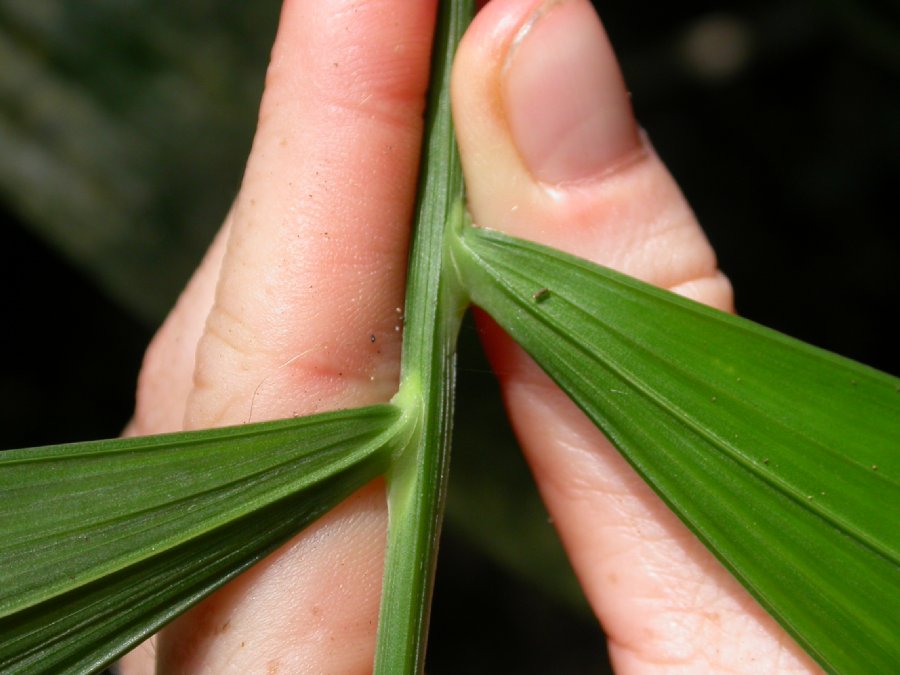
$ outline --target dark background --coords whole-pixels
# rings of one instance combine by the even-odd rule
[[[279,3],[135,1],[0,0],[0,273],[3,361],[0,371],[0,449],[115,436],[131,414],[134,383],[144,346],[198,259],[237,189],[252,130]],[[639,119],[692,203],[734,285],[739,311],[753,320],[898,375],[897,335],[891,330],[899,308],[897,186],[900,160],[900,9],[889,0],[786,0],[774,2],[687,2],[656,4],[602,2],[602,15],[624,68]],[[600,632],[584,607],[506,427],[491,377],[468,326],[463,333],[458,427],[446,535],[441,552],[428,669],[430,673],[585,673],[606,671]]]

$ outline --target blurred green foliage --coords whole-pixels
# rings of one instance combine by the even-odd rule
[[[280,4],[277,0],[176,2],[172,0],[0,0],[0,211],[5,243],[0,246],[1,304],[8,357],[0,372],[0,448],[115,435],[127,419],[142,347],[197,263],[239,187]],[[889,0],[782,0],[713,2],[694,0],[646,7],[627,2],[603,2],[600,11],[623,65],[639,118],[691,201],[736,288],[740,311],[762,323],[891,372],[900,373],[893,322],[900,298],[897,264],[900,237],[894,197],[900,162],[900,8]],[[603,649],[504,419],[494,383],[469,324],[462,337],[459,405],[448,511],[448,532],[438,576],[428,672],[598,672]]]
[[[278,12],[278,2],[178,2],[26,0],[2,0],[0,10],[0,192],[33,229],[72,260],[138,318],[155,324],[165,313],[209,241],[239,183],[242,161],[248,151],[269,47],[273,36]]]

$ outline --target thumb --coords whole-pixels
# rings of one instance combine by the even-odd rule
[[[476,18],[458,53],[453,82],[454,114],[474,223],[565,250],[725,310],[732,307],[728,280],[718,271],[714,253],[680,191],[636,125],[614,53],[588,0],[492,0]],[[484,342],[503,389],[510,416],[541,491],[588,598],[610,638],[610,654],[619,672],[651,671],[675,666],[700,672],[802,670],[811,662],[648,488],[585,417],[492,322],[484,321]]]
[[[730,286],[717,270],[715,257],[687,202],[637,126],[615,57],[602,27],[587,0],[531,0],[527,2],[493,1],[481,12],[467,34],[455,64],[453,87],[454,115],[467,181],[469,204],[475,223],[550,245],[670,289],[675,289],[724,309],[731,308]]]

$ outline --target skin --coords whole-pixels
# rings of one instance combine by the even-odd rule
[[[393,330],[403,295],[406,256],[417,172],[435,3],[398,0],[286,0],[273,52],[255,138],[241,190],[219,236],[151,345],[139,380],[137,406],[128,434],[145,434],[279,418],[388,400],[397,388],[401,336]],[[492,0],[479,14],[462,43],[454,70],[453,105],[474,222],[569,251],[726,310],[731,308],[731,290],[689,206],[635,122],[612,49],[587,0]],[[704,672],[813,672],[814,665],[648,489],[583,415],[488,318],[480,317],[485,346],[500,381],[513,425],[590,603],[608,636],[611,659],[619,673]],[[383,484],[376,482],[364,488],[263,562],[191,611],[122,660],[125,675],[148,673],[363,673],[371,671],[383,560],[386,517]],[[566,91],[565,49],[591,70]],[[561,55],[550,76],[541,76],[545,54]]]

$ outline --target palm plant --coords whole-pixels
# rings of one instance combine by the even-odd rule
[[[244,570],[359,487],[381,474],[387,478],[390,521],[376,664],[378,673],[415,672],[422,670],[429,601],[445,490],[453,403],[455,345],[463,310],[471,302],[485,309],[551,376],[607,435],[676,513],[814,658],[831,671],[887,672],[898,661],[898,540],[896,532],[900,380],[544,247],[473,227],[466,220],[462,175],[450,123],[447,82],[454,49],[472,11],[470,2],[444,2],[436,40],[431,99],[417,217],[409,266],[400,390],[388,404],[243,427],[5,452],[0,462],[4,512],[0,596],[0,665],[16,673],[96,670]]]

